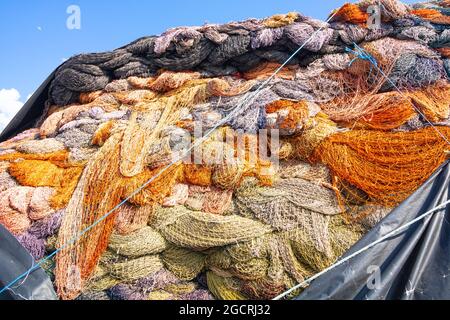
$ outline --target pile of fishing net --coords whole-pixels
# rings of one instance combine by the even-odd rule
[[[449,138],[450,74],[450,2],[446,0],[408,6],[394,0],[381,0],[381,25],[375,29],[369,27],[367,9],[379,1],[365,0],[336,9],[329,24],[295,13],[226,24],[173,28],[159,36],[145,37],[112,52],[80,55],[67,60],[57,71],[49,87],[46,107],[33,127],[0,144],[0,223],[16,236],[37,262],[57,250],[57,254],[41,264],[52,278],[61,299],[271,299],[331,265],[382,218],[420,186],[446,159]],[[265,82],[288,57],[306,42],[305,46],[266,86]],[[197,127],[203,127],[204,140],[195,134]],[[266,140],[258,133],[269,132]]]

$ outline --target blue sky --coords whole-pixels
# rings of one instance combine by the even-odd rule
[[[221,23],[253,17],[260,18],[277,13],[285,13],[291,11],[297,11],[316,18],[326,19],[331,10],[347,2],[342,0],[173,0],[71,0],[0,0],[0,31],[2,46],[0,53],[0,94],[5,93],[7,88],[9,96],[5,99],[15,99],[23,102],[64,59],[78,53],[104,51],[119,47],[141,36],[159,34],[168,28],[183,25],[201,25],[205,23]],[[66,21],[69,16],[66,11],[70,5],[78,5],[81,10],[81,30],[70,30],[66,28]],[[0,96],[0,112],[3,104]]]

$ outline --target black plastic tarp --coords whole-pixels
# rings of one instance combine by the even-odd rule
[[[441,209],[423,218],[395,236],[391,237],[349,260],[313,281],[296,299],[301,300],[321,299],[360,300],[381,300],[385,299],[408,300],[450,299],[450,204]],[[342,259],[349,256],[388,234],[392,231],[410,222],[450,199],[450,166],[448,161],[436,171],[424,185],[393,211],[346,253]]]
[[[0,291],[19,276],[27,272],[35,263],[33,258],[14,237],[0,224]],[[41,268],[38,268],[31,272],[16,283],[9,289],[0,294],[0,300],[55,300],[57,297],[52,284],[48,276]]]
[[[20,275],[26,272],[34,264],[34,259],[18,241],[0,224],[0,290],[1,290]],[[0,141],[2,142],[25,130],[33,128],[37,120],[41,118],[45,109],[45,103],[48,98],[48,91],[50,84],[54,77],[55,73],[54,71],[28,100],[3,131],[0,135]],[[38,268],[20,280],[8,290],[0,294],[0,300],[49,300],[58,299],[49,278],[41,268]]]
[[[0,143],[28,129],[33,128],[37,120],[40,119],[44,112],[45,108],[45,104],[48,98],[48,91],[51,83],[55,76],[56,71],[54,71],[33,94],[0,134]]]

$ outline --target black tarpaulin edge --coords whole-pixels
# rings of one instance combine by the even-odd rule
[[[8,285],[20,275],[28,271],[34,264],[34,259],[16,239],[12,234],[10,234],[0,223],[0,291]],[[56,300],[57,296],[55,292],[51,281],[43,269],[37,268],[7,290],[0,294],[0,300]]]

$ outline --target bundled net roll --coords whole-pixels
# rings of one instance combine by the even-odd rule
[[[356,130],[336,134],[324,140],[311,158],[312,161],[320,161],[328,165],[335,175],[335,184],[344,181],[343,187],[349,183],[363,192],[362,197],[358,197],[363,201],[376,203],[388,206],[395,206],[404,200],[415,190],[426,181],[429,176],[445,161],[448,144],[446,140],[450,135],[449,127],[427,128],[406,133],[402,132],[384,132]],[[356,194],[348,188],[350,194]],[[440,135],[444,135],[445,139]]]

